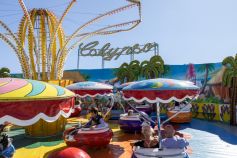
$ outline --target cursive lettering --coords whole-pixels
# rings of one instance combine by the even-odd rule
[[[105,45],[100,48],[102,49],[96,49],[96,46],[100,45],[98,41],[94,41],[84,45],[82,42],[79,46],[81,56],[100,56],[105,60],[112,60],[113,58],[116,60],[122,55],[138,54],[142,53],[146,53],[158,46],[158,44],[156,43],[146,43],[143,47],[138,44],[134,44],[133,46],[126,46],[122,48],[110,48],[111,44],[110,43],[106,43]]]

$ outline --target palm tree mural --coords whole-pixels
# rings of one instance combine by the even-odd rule
[[[204,91],[206,87],[208,78],[209,72],[213,72],[211,71],[215,70],[215,67],[213,63],[208,63],[200,65],[200,67],[198,69],[199,72],[205,72],[205,76],[203,86],[200,92],[201,95]]]
[[[168,65],[164,65],[164,70],[162,74],[162,77],[164,77],[164,76],[169,74],[170,72],[170,66]]]
[[[164,74],[165,72],[164,62],[161,56],[154,56],[149,60],[151,61],[144,61],[140,64],[141,63],[137,60],[132,61],[128,64],[129,63],[124,63],[116,70],[115,74],[118,79],[121,83],[130,82],[139,80],[140,76],[144,77],[147,79],[156,78]],[[169,67],[167,67],[166,70],[167,73],[169,71]]]
[[[128,64],[129,63],[123,63],[117,70],[115,74],[120,82],[122,83],[135,81],[139,79],[140,73],[140,62],[136,60],[133,61]]]
[[[132,81],[137,81],[139,79],[140,75],[140,62],[137,60],[133,60],[135,61],[131,61],[129,65],[130,70],[133,72],[133,76]]]
[[[224,86],[229,87],[230,99],[230,124],[232,125],[236,125],[236,114],[237,96],[237,55],[236,53],[235,57],[230,56],[225,58],[222,62],[223,65],[226,66],[226,69],[224,73],[222,78],[222,82]]]
[[[2,67],[0,70],[0,77],[3,78],[10,77],[10,69],[6,68],[7,67]]]
[[[186,74],[186,79],[191,81],[195,83],[196,85],[196,74],[194,65],[190,63],[188,66]]]
[[[128,74],[127,69],[128,68],[126,68],[128,64],[127,63],[123,63],[116,71],[115,74],[119,81],[122,83],[126,82]]]
[[[149,60],[151,61],[144,61],[140,64],[141,70],[141,75],[147,79],[157,78],[164,73],[164,62],[162,58],[160,57],[162,56],[154,56]]]
[[[147,79],[151,78],[151,74],[150,74],[152,70],[154,74],[155,72],[155,75],[158,75],[158,73],[156,69],[153,70],[150,64],[150,62],[145,60],[146,61],[141,62],[141,66],[140,64],[141,70],[141,75]]]

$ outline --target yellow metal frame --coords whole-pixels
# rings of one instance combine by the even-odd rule
[[[54,79],[53,75],[56,62],[56,53],[57,47],[59,47],[58,49],[61,49],[64,43],[65,39],[64,31],[63,30],[61,26],[59,26],[56,35],[59,42],[59,46],[58,46],[57,45],[57,40],[53,40],[53,34],[58,21],[55,15],[51,12],[47,10],[43,9],[39,9],[39,10],[34,9],[29,12],[31,22],[34,24],[37,19],[39,19],[40,23],[39,28],[40,26],[40,32],[39,37],[41,42],[39,47],[41,48],[39,53],[38,52],[34,50],[36,43],[35,45],[34,35],[31,30],[28,24],[27,23],[28,19],[25,17],[23,17],[19,27],[19,32],[18,37],[20,41],[20,43],[23,47],[25,45],[25,41],[27,38],[28,42],[28,48],[32,73],[32,78],[34,79],[38,79],[37,74],[36,67],[38,66],[36,60],[37,62],[37,58],[40,58],[42,63],[42,67],[41,68],[42,72],[42,76],[41,80],[48,80],[47,76],[47,69],[48,67],[52,70],[49,70],[48,71],[50,71],[50,78],[48,79]],[[52,42],[51,51],[48,51],[52,54],[47,54],[47,34],[46,29],[49,29],[50,41],[55,41],[53,42]],[[46,62],[51,60],[46,59],[49,58],[52,57],[52,59],[51,63]],[[22,50],[19,46],[18,51],[22,53]],[[35,30],[35,25],[33,25],[33,30],[34,28]],[[26,33],[28,29],[28,34],[26,34]],[[45,24],[47,23],[48,25]],[[29,71],[31,70],[26,70]]]
[[[23,0],[18,0],[19,3],[24,13],[24,15],[19,25],[17,37],[12,32],[1,20],[0,22],[0,26],[4,28],[10,35],[14,40],[13,42],[12,40],[2,33],[0,33],[0,39],[9,45],[16,53],[21,65],[24,78],[48,81],[49,80],[61,79],[63,75],[63,68],[68,54],[70,50],[77,46],[81,41],[86,39],[92,36],[99,35],[108,35],[124,31],[128,31],[136,27],[141,21],[141,7],[140,0],[126,0],[132,3],[127,5],[100,15],[82,25],[71,35],[66,39],[64,33],[63,29],[61,25],[65,17],[73,5],[77,0],[71,0],[67,7],[58,21],[56,17],[53,13],[45,9],[33,9],[28,12]],[[139,14],[139,18],[140,19],[123,23],[111,25],[88,33],[79,34],[82,30],[88,26],[105,18],[129,9],[134,7],[138,7]],[[75,39],[79,37],[78,41],[71,46],[68,46],[72,39]],[[118,29],[119,27],[123,27],[128,25],[132,25],[126,29]],[[26,46],[28,50],[28,54],[26,54],[25,48]],[[36,26],[39,32],[35,32]],[[49,42],[47,42],[47,38],[49,38]],[[47,37],[47,31],[49,34]]]

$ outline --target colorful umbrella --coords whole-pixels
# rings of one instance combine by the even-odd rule
[[[0,124],[3,124],[5,121],[10,122],[16,125],[23,126],[27,126],[31,125],[35,123],[39,120],[42,119],[48,122],[53,122],[57,120],[61,116],[66,117],[66,118],[70,116],[72,109],[74,105],[74,96],[75,94],[70,91],[66,89],[56,85],[52,85],[44,82],[24,79],[10,78],[0,78]]]
[[[96,82],[86,81],[88,82],[80,82],[67,86],[66,88],[72,91],[81,97],[85,97],[89,96],[92,97],[108,95],[112,93],[113,87],[113,86],[102,83]]]
[[[133,100],[137,102],[147,101],[151,103],[157,103],[157,117],[159,133],[158,134],[160,139],[160,110],[159,103],[167,103],[172,101],[176,101],[180,102],[188,98],[192,99],[194,97],[198,95],[199,91],[199,87],[195,86],[192,82],[179,80],[160,78],[156,78],[158,79],[152,79],[140,81],[123,88],[123,98],[126,100]]]
[[[156,79],[152,79],[140,81],[129,85],[121,90],[123,91],[124,99],[127,100],[133,100],[137,102],[147,101],[151,103],[155,103],[159,102],[162,103],[167,103],[172,101],[176,101],[180,102],[188,98],[192,98],[197,95],[198,95],[199,91],[199,87],[195,86],[192,82],[179,80],[160,78]]]

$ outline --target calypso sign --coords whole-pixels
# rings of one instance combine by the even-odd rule
[[[158,44],[156,43],[147,43],[143,46],[142,47],[138,44],[134,44],[133,46],[126,46],[122,48],[110,48],[111,44],[110,43],[106,43],[103,47],[99,49],[94,47],[99,46],[99,42],[98,41],[94,41],[84,45],[82,42],[79,46],[80,54],[82,56],[100,56],[105,60],[110,60],[113,58],[116,60],[122,55],[138,54],[142,53],[146,53],[158,46]]]

